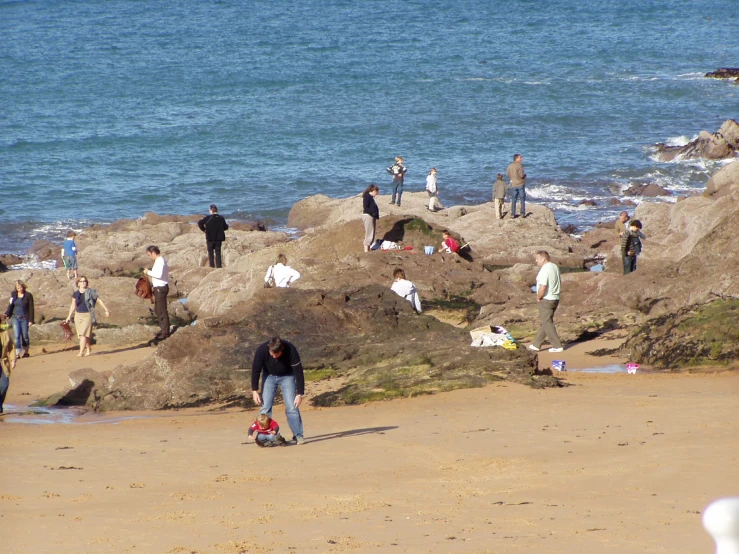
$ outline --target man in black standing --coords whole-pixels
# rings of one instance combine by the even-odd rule
[[[222,242],[225,241],[225,232],[229,227],[224,218],[218,214],[217,205],[213,204],[210,207],[210,214],[199,221],[198,226],[206,235],[206,240],[210,268],[222,268],[221,250]]]
[[[251,375],[252,397],[255,404],[262,406],[260,413],[267,414],[271,419],[273,403],[278,385],[280,387],[284,402],[287,421],[293,433],[293,438],[299,446],[304,444],[302,419],[299,409],[304,393],[304,377],[303,368],[297,348],[291,343],[277,336],[258,346],[254,356]],[[259,381],[263,374],[262,394],[259,393]]]

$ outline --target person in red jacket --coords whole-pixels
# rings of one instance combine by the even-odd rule
[[[254,441],[259,447],[284,445],[288,442],[282,437],[278,423],[272,419],[265,413],[260,413],[249,428],[247,440],[249,442]]]
[[[442,248],[445,252],[450,253],[458,253],[459,249],[459,245],[457,241],[452,237],[448,230],[443,230],[442,235],[443,237]]]

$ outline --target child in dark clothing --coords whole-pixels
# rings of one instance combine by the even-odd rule
[[[260,413],[249,428],[247,441],[254,441],[259,447],[274,446],[280,446],[286,444],[287,441],[280,434],[279,426],[276,421],[272,419],[266,414]]]
[[[621,250],[623,261],[624,275],[632,272],[636,270],[637,258],[642,249],[641,239],[646,239],[645,235],[641,232],[642,226],[640,220],[632,220],[628,225],[626,232],[622,235],[621,242]]]

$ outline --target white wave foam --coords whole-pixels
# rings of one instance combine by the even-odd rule
[[[677,75],[676,79],[685,80],[701,80],[705,79],[704,73],[698,72],[692,72],[694,73],[689,73],[681,74]]]
[[[57,262],[54,260],[41,261],[32,259],[28,259],[28,260],[18,264],[8,266],[8,270],[22,270],[26,269],[39,270],[57,270]]]
[[[680,136],[668,138],[665,142],[665,145],[670,146],[674,146],[681,147],[686,145],[697,137],[697,135],[691,139],[684,135]]]

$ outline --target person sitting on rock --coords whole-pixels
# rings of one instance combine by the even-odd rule
[[[636,270],[637,258],[641,252],[642,248],[641,240],[647,237],[641,232],[642,226],[641,222],[635,219],[630,222],[627,232],[624,233],[621,240],[621,250],[623,259],[624,275],[632,272]]]
[[[249,428],[247,440],[249,442],[254,441],[258,447],[275,446],[280,446],[287,443],[286,439],[280,434],[279,424],[265,413],[260,413]]]
[[[408,300],[416,311],[416,312],[421,313],[422,309],[421,303],[416,286],[411,281],[407,280],[403,269],[397,268],[393,273],[394,281],[391,288],[396,294]]]
[[[265,276],[265,281],[266,285],[274,286],[280,288],[287,288],[293,282],[300,278],[300,273],[291,267],[287,265],[287,259],[285,255],[281,253],[277,258],[276,264],[269,267]],[[269,282],[273,279],[274,285]]]
[[[459,243],[453,238],[448,230],[443,230],[442,233],[443,239],[442,246],[442,250],[447,253],[458,253],[459,249]]]

